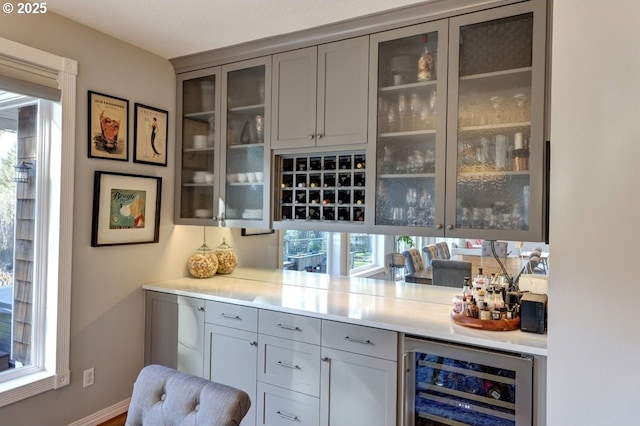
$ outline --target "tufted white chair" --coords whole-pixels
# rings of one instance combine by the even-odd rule
[[[213,382],[166,367],[158,365],[150,365],[143,368],[139,374],[134,384],[132,397],[125,426],[238,426],[249,409],[251,404],[249,396],[244,392],[235,388]]]

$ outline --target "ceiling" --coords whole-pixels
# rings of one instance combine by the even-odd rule
[[[47,5],[48,10],[168,59],[174,58],[259,39],[324,25],[348,19],[418,3],[424,4],[425,0],[181,0],[177,2],[173,0],[48,0]]]

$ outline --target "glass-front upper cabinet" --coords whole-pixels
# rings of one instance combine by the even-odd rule
[[[225,185],[221,187],[224,212],[224,222],[227,226],[269,228],[270,207],[269,199],[270,165],[270,107],[271,57],[266,57],[222,66],[223,81],[222,94],[223,104],[222,137],[225,148],[222,153],[221,166],[221,175]]]
[[[376,135],[376,143],[369,146],[368,157],[375,158],[375,179],[370,179],[367,183],[369,193],[375,193],[374,205],[369,207],[367,211],[374,211],[374,225],[377,232],[407,233],[411,235],[442,235],[445,211],[446,107],[447,96],[448,28],[446,20],[379,33],[371,36],[370,119],[369,135]]]
[[[220,68],[216,67],[208,70],[187,73],[178,76],[178,97],[179,115],[176,148],[176,193],[175,222],[179,224],[199,224],[216,225],[219,212],[214,202],[218,197],[217,175],[219,164],[220,82]]]
[[[479,237],[478,229],[485,239],[505,239],[539,241],[543,235],[544,154],[545,44],[545,9],[543,1],[532,1],[461,16],[450,20],[450,49],[448,123],[446,234],[453,237]]]

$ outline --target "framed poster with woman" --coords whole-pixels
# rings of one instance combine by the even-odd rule
[[[168,116],[168,112],[160,109],[144,105],[139,103],[135,103],[134,126],[135,131],[134,136],[134,151],[133,162],[140,163],[167,166],[167,154]]]

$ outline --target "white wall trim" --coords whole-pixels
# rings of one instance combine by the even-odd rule
[[[130,404],[131,398],[122,401],[111,406],[101,410],[93,414],[68,425],[69,426],[96,426],[121,414],[127,412]]]

